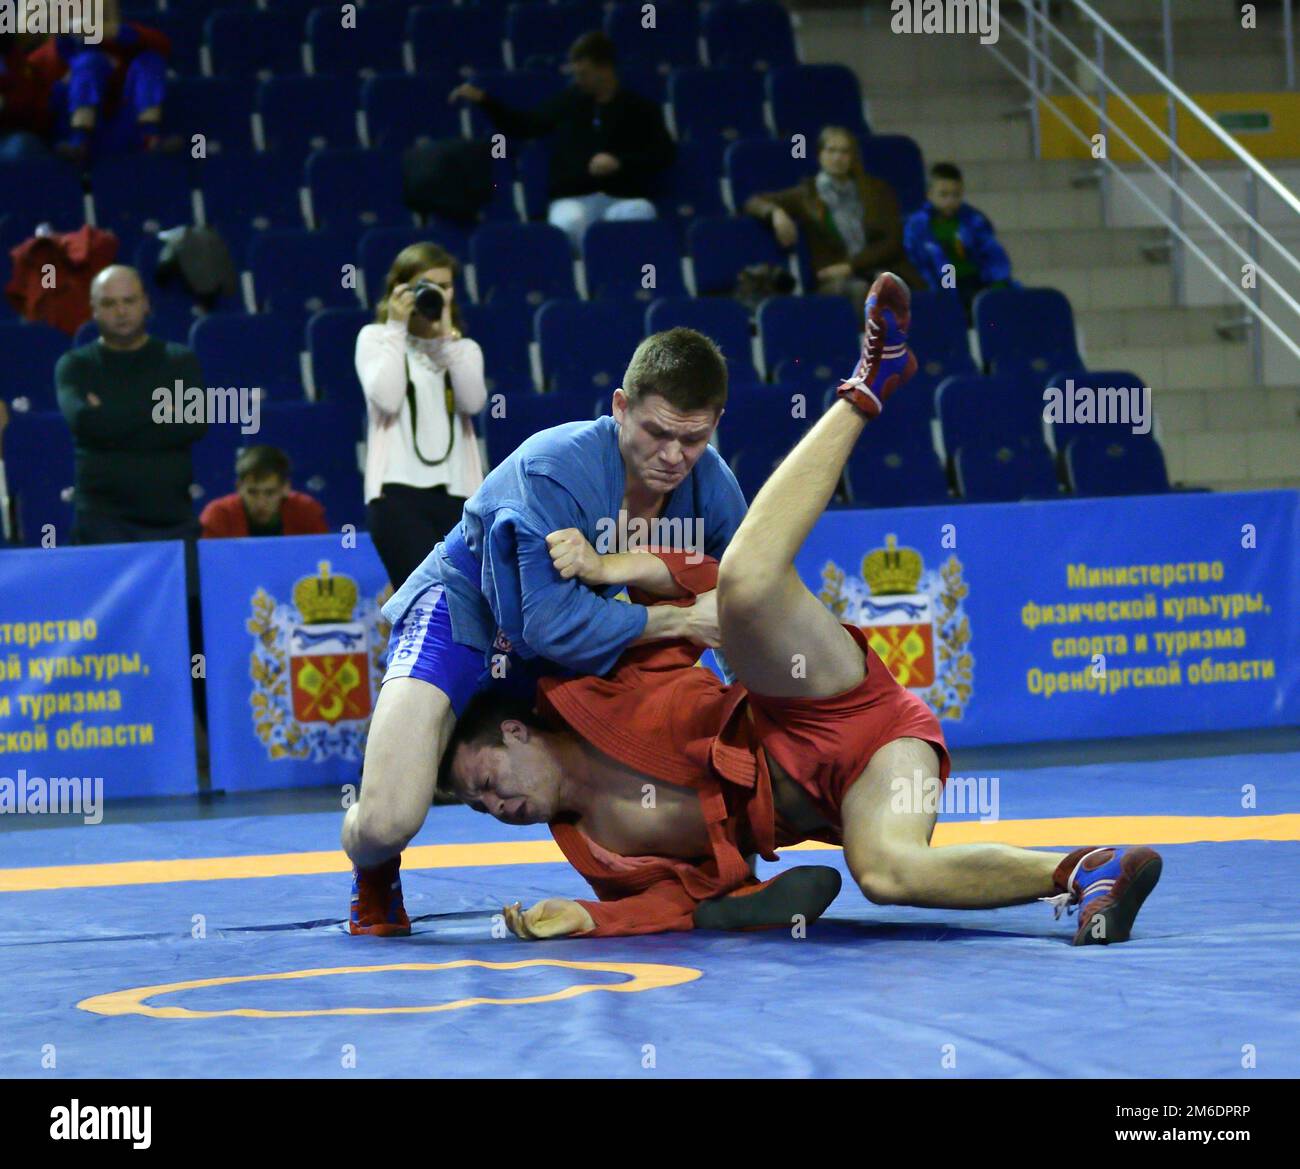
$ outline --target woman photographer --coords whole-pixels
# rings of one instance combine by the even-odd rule
[[[463,335],[453,287],[457,261],[438,245],[427,242],[410,245],[398,254],[387,275],[384,294],[377,307],[376,321],[361,328],[355,350],[356,370],[368,403],[368,432],[365,485],[369,530],[393,587],[397,588],[460,520],[462,505],[483,481],[483,469],[472,419],[488,401],[480,345]]]

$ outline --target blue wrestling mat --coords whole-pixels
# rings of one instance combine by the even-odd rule
[[[941,815],[936,843],[977,837],[1049,847],[1146,841],[1165,855],[1164,878],[1139,917],[1133,941],[1122,946],[1071,948],[1072,920],[1057,922],[1045,905],[976,912],[901,909],[868,904],[845,875],[844,893],[807,935],[682,933],[640,938],[523,942],[494,929],[493,917],[506,902],[591,893],[555,852],[544,829],[512,829],[462,808],[435,808],[408,856],[403,882],[415,933],[408,939],[351,938],[344,928],[350,878],[338,844],[340,811],[108,824],[4,832],[0,883],[0,1075],[13,1077],[790,1076],[1003,1077],[1007,1076],[1286,1077],[1300,1075],[1300,1009],[1294,992],[1300,949],[1293,880],[1300,867],[1300,752],[1017,768],[1001,773],[999,822],[981,825],[976,814]],[[836,850],[786,850],[782,863],[843,864]],[[1242,808],[1243,784],[1256,786],[1258,808]]]

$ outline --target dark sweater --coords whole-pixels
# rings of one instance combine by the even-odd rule
[[[648,197],[652,176],[673,163],[676,150],[664,124],[660,108],[655,102],[620,87],[609,102],[602,105],[573,86],[529,112],[513,109],[487,95],[481,107],[502,132],[526,139],[551,134],[548,198],[555,199],[601,192],[620,198]],[[614,174],[593,177],[587,169],[593,155],[604,152],[617,157],[622,165]]]
[[[164,386],[170,394],[177,378],[187,387],[203,387],[202,371],[194,352],[181,345],[152,338],[134,351],[114,351],[97,342],[68,351],[57,363],[55,374],[59,406],[73,434],[76,450],[76,507],[80,511],[111,515],[139,525],[173,527],[193,516],[189,488],[192,477],[190,446],[207,430],[204,423],[154,422],[154,390]],[[102,404],[93,407],[86,399],[93,392]]]

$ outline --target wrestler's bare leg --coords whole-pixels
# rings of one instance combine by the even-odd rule
[[[831,612],[804,585],[794,568],[794,557],[834,493],[844,465],[867,420],[845,400],[837,401],[775,470],[758,493],[720,562],[717,591],[720,635],[724,653],[738,680],[755,693],[776,697],[828,697],[851,689],[864,679],[865,662],[860,648]]]
[[[990,908],[1026,903],[1058,892],[1052,877],[1063,855],[993,843],[930,847],[937,810],[935,800],[924,796],[935,789],[913,782],[918,769],[924,781],[938,776],[939,762],[933,746],[917,738],[900,738],[885,745],[873,755],[861,777],[848,789],[841,808],[845,861],[864,894],[875,903],[948,908]]]
[[[354,864],[364,869],[377,866],[399,854],[422,826],[432,802],[439,764],[456,722],[449,699],[439,687],[415,678],[397,677],[383,683],[370,727],[364,758],[362,787],[358,800],[346,813],[342,833],[342,847]]]

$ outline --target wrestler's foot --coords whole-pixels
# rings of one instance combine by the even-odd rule
[[[918,361],[905,343],[910,323],[910,292],[906,284],[894,274],[886,272],[880,274],[871,286],[865,304],[865,328],[861,357],[852,375],[837,388],[837,395],[848,400],[869,419],[879,417],[886,399],[915,374]]]
[[[354,935],[395,936],[407,936],[411,932],[409,919],[405,911],[400,876],[400,855],[380,866],[364,869],[355,867],[351,898],[349,932]]]
[[[1158,881],[1162,870],[1162,858],[1149,846],[1107,848],[1079,848],[1067,855],[1056,868],[1054,883],[1062,892],[1053,897],[1041,899],[1054,905],[1057,918],[1064,911],[1079,912],[1079,923],[1072,945],[1109,944],[1128,940],[1134,920],[1141,906]]]
[[[727,895],[703,902],[694,911],[695,928],[710,930],[752,930],[789,927],[801,916],[805,925],[815,922],[840,892],[842,877],[837,869],[825,866],[799,866],[787,870],[764,882],[743,887]]]

